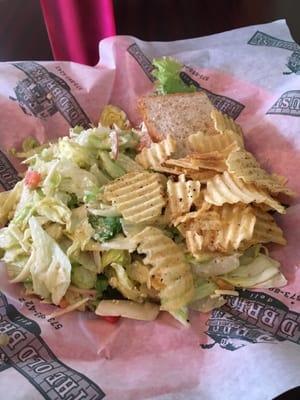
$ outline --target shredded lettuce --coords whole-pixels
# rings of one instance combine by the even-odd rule
[[[156,83],[156,89],[158,93],[163,95],[167,94],[183,92],[193,92],[196,90],[195,86],[190,86],[183,82],[180,77],[180,73],[183,67],[183,65],[177,61],[169,57],[163,57],[158,59],[154,59],[152,62],[155,68],[152,72],[152,75],[157,79]]]
[[[240,263],[239,259],[241,254],[237,253],[229,256],[222,256],[216,257],[208,261],[198,262],[195,258],[192,262],[193,270],[195,274],[200,275],[205,275],[212,276],[221,275],[232,271],[239,267]],[[191,258],[190,261],[191,263]]]
[[[93,164],[90,169],[90,171],[97,179],[99,186],[105,185],[105,184],[109,183],[111,179],[110,178],[106,173],[100,170],[96,164]]]
[[[71,264],[67,255],[63,252],[59,246],[42,228],[35,217],[31,217],[29,220],[29,224],[33,245],[33,249],[35,256],[30,266],[30,270],[34,292],[43,298],[47,299],[51,297],[53,304],[59,304],[70,284],[71,280]]]
[[[115,179],[120,177],[126,173],[126,171],[110,158],[109,153],[105,151],[99,151],[99,156],[102,166],[102,167],[106,173],[110,176]]]
[[[108,278],[103,274],[101,274],[97,276],[97,279],[95,284],[95,288],[97,291],[98,297],[102,298],[104,293],[107,289],[109,284],[108,282]]]
[[[110,267],[105,271],[108,276],[109,280],[109,284],[114,288],[115,288],[127,298],[134,301],[139,302],[143,302],[143,296],[135,286],[128,276],[125,269],[122,265],[116,263],[112,263]]]
[[[199,311],[205,313],[207,313],[211,311],[216,308],[220,307],[226,303],[226,301],[223,296],[217,296],[215,297],[207,296],[203,298],[196,301],[189,305],[189,308],[194,309],[192,310]]]
[[[189,319],[189,312],[188,307],[183,307],[177,310],[168,312],[174,317],[172,318],[174,318],[182,324],[183,326],[188,327],[190,326]]]
[[[89,215],[89,222],[94,229],[95,231],[93,237],[96,241],[103,242],[104,242],[111,239],[117,234],[121,232],[122,228],[120,221],[120,218],[116,217],[102,217],[93,215]]]
[[[85,203],[93,203],[97,201],[99,201],[99,195],[101,192],[100,187],[99,189],[96,185],[95,187],[93,187],[89,190],[85,191],[83,199],[84,204]]]
[[[258,244],[248,248],[240,257],[240,264],[243,265],[248,264],[254,260],[254,258],[258,256],[260,252],[262,246],[259,244]]]
[[[67,196],[69,196],[69,198],[67,202],[67,205],[69,209],[73,209],[79,207],[79,200],[75,193],[71,193]]]
[[[129,265],[131,261],[131,257],[128,251],[124,250],[117,250],[113,249],[108,251],[104,251],[102,255],[102,262],[103,268],[113,263],[115,263],[119,264],[123,266]]]
[[[200,300],[214,293],[217,288],[218,290],[218,286],[212,281],[208,279],[199,278],[194,281],[195,287],[193,301]]]
[[[97,279],[97,273],[85,268],[83,266],[77,265],[73,265],[72,267],[71,278],[71,282],[77,287],[83,289],[91,289],[95,286]]]
[[[5,225],[7,222],[9,218],[10,214],[16,207],[20,199],[23,187],[23,182],[18,182],[13,189],[7,192],[0,193],[0,226]]]
[[[67,252],[68,256],[79,250],[84,250],[86,245],[92,237],[95,232],[88,220],[87,211],[86,207],[84,205],[77,208],[73,209],[71,214],[70,223],[67,227],[67,231],[66,233],[68,237],[72,240],[73,244],[69,247]]]
[[[280,266],[279,262],[263,254],[259,254],[258,256],[253,259],[253,261],[247,264],[239,266],[238,268],[231,272],[222,276],[222,280],[223,280],[237,287],[254,288],[263,283],[270,280],[278,274]]]
[[[96,162],[96,158],[90,150],[84,147],[72,140],[66,137],[64,137],[58,141],[58,157],[62,159],[63,158],[70,160],[76,163],[80,168],[85,168],[89,167]]]
[[[71,216],[71,211],[63,202],[58,199],[51,197],[44,197],[37,205],[37,211],[40,216],[44,216],[50,221],[62,224],[69,224]]]

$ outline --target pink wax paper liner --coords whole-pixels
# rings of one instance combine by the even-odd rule
[[[18,148],[25,137],[32,135],[43,143],[67,134],[71,125],[97,123],[101,109],[108,103],[118,105],[124,109],[135,124],[141,122],[135,106],[140,96],[153,90],[151,58],[166,55],[174,56],[185,64],[182,79],[192,79],[201,90],[205,90],[217,108],[231,115],[243,127],[247,147],[269,171],[287,176],[290,186],[297,194],[286,214],[277,218],[289,243],[285,247],[271,246],[271,254],[282,263],[282,268],[289,281],[285,288],[269,290],[241,291],[239,298],[228,298],[226,305],[208,315],[192,312],[191,327],[186,329],[164,312],[153,322],[140,322],[123,319],[115,325],[111,325],[92,314],[76,312],[55,318],[48,317],[54,308],[33,298],[24,298],[20,285],[9,285],[4,268],[1,269],[0,332],[10,335],[10,343],[0,349],[0,388],[6,399],[123,399],[127,400],[146,399],[269,399],[299,384],[300,304],[299,251],[300,233],[300,180],[298,176],[300,168],[300,105],[299,76],[300,66],[299,47],[292,39],[284,21],[277,21],[270,24],[250,27],[202,38],[166,43],[149,43],[127,36],[108,38],[99,43],[100,63],[94,67],[65,62],[22,62],[0,63],[0,183],[3,190],[11,188],[16,181],[20,164],[7,153],[12,146]]]

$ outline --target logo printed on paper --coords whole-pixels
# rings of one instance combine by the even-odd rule
[[[71,92],[70,88],[64,80],[36,62],[23,62],[13,63],[12,65],[24,72],[28,76],[24,79],[19,81],[14,90],[16,97],[10,99],[17,101],[25,114],[45,119],[59,112],[71,127],[78,125],[88,128],[90,124],[90,120]]]
[[[267,114],[277,114],[293,116],[300,116],[300,90],[293,90],[283,93],[279,98],[267,112]]]
[[[297,43],[276,38],[258,30],[250,39],[248,42],[249,45],[261,46],[274,47],[291,51],[294,53],[288,57],[288,61],[286,65],[290,71],[283,73],[286,74],[290,74],[294,73],[296,74],[300,74],[300,47]]]
[[[214,106],[220,111],[229,115],[231,118],[236,119],[242,111],[245,106],[237,101],[231,98],[214,93],[204,88],[186,72],[182,71],[180,74],[181,79],[186,83],[190,85],[193,84],[198,91],[204,91],[207,95]],[[153,71],[154,67],[151,62],[147,57],[142,51],[136,43],[134,43],[127,48],[128,53],[136,60],[143,70],[149,79],[154,83],[155,79],[151,72]],[[192,74],[194,72],[189,68],[188,68]],[[207,76],[205,80],[209,79]]]
[[[0,183],[4,190],[11,190],[20,179],[20,178],[17,171],[4,153],[0,150]]]
[[[12,367],[24,376],[41,394],[47,400],[102,400],[105,396],[104,392],[93,382],[87,377],[62,363],[53,353],[48,346],[40,336],[41,332],[39,325],[23,315],[12,305],[8,303],[6,298],[0,291],[0,334],[5,334],[9,336],[9,343],[5,346],[1,347],[0,354],[0,372],[10,367]]]
[[[207,95],[213,105],[220,111],[226,114],[235,120],[237,118],[245,107],[245,106],[236,100],[233,99],[226,96],[220,95],[212,92],[200,86],[200,84],[192,78],[185,72],[182,71],[180,74],[181,79],[186,83],[190,85],[192,84],[196,87],[198,91],[204,91]]]
[[[150,80],[154,83],[155,79],[151,73],[153,71],[154,67],[151,62],[136,43],[134,43],[127,48],[127,52],[136,60],[143,70]]]
[[[214,342],[200,345],[204,349],[210,349],[216,344],[225,349],[233,351],[238,349],[246,345],[246,343],[274,343],[287,340],[300,345],[300,314],[289,310],[287,306],[269,294],[257,292],[251,292],[247,290],[241,290],[239,297],[228,297],[227,302],[224,306],[219,309],[214,310],[207,323],[208,329],[206,333]]]

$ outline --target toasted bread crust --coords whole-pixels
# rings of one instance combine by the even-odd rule
[[[148,116],[148,110],[145,101],[145,97],[143,97],[138,100],[138,110],[147,128],[149,135],[154,142],[158,142],[164,139],[164,135],[157,130],[155,126],[150,120]]]

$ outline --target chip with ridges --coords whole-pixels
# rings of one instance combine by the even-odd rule
[[[241,127],[237,124],[235,122],[232,118],[216,109],[214,109],[211,113],[211,117],[214,123],[214,126],[217,131],[221,133],[225,132],[229,130],[233,132],[243,141],[243,133]]]
[[[159,296],[161,300],[161,310],[172,311],[184,306],[190,302],[193,296],[194,291],[193,278],[189,265],[185,262],[183,253],[178,245],[177,245],[159,229],[152,227],[147,227],[135,237],[138,246],[137,251],[141,254],[147,254],[143,261],[146,264],[154,266],[150,271],[151,277],[151,284],[155,286],[155,289],[159,291]]]
[[[237,178],[226,171],[222,174],[220,174],[207,181],[207,187],[204,196],[206,202],[219,206],[220,206],[226,203],[232,204],[240,202],[248,204],[253,202],[266,204],[281,213],[285,213],[285,208],[276,200],[271,197],[265,190],[257,188],[254,184],[245,184],[241,179]]]
[[[176,140],[169,135],[168,135],[166,139],[158,143],[152,143],[149,148],[145,148],[136,156],[135,160],[146,169],[152,168],[161,164],[169,158],[176,150]]]
[[[218,151],[223,151],[230,146],[234,146],[236,150],[241,147],[243,147],[243,145],[237,138],[235,133],[229,130],[225,131],[225,132],[214,135],[205,135],[202,131],[191,135],[187,139],[187,146],[191,152],[204,153]]]
[[[105,186],[104,193],[105,199],[112,202],[125,219],[131,222],[138,223],[151,220],[161,214],[163,208],[165,204],[165,200],[163,196],[163,192],[162,177],[158,174],[146,172],[134,172],[126,174],[112,183]]]
[[[250,241],[253,235],[256,219],[255,213],[251,206],[239,203],[234,205],[225,204],[221,207],[213,207],[211,211],[204,213],[202,218],[188,221],[179,226],[180,232],[186,237],[187,247],[195,256],[202,251],[229,253],[238,249],[243,241]]]
[[[168,204],[170,208],[171,218],[174,218],[185,213],[189,212],[192,205],[197,198],[200,194],[200,189],[201,185],[199,181],[192,181],[194,180],[185,181],[185,176],[180,174],[178,182],[174,182],[169,179],[167,183]]]
[[[253,236],[251,240],[252,244],[261,243],[266,243],[271,242],[283,245],[286,245],[287,242],[283,235],[283,232],[276,222],[272,215],[264,211],[258,207],[254,207],[254,211],[256,216],[256,224],[255,224]]]
[[[246,183],[253,183],[257,187],[269,190],[273,194],[283,193],[287,195],[293,195],[294,193],[282,183],[282,178],[279,178],[275,175],[271,175],[266,172],[259,164],[253,155],[245,150],[240,149],[240,150],[230,153],[226,161],[228,171],[244,181]]]

